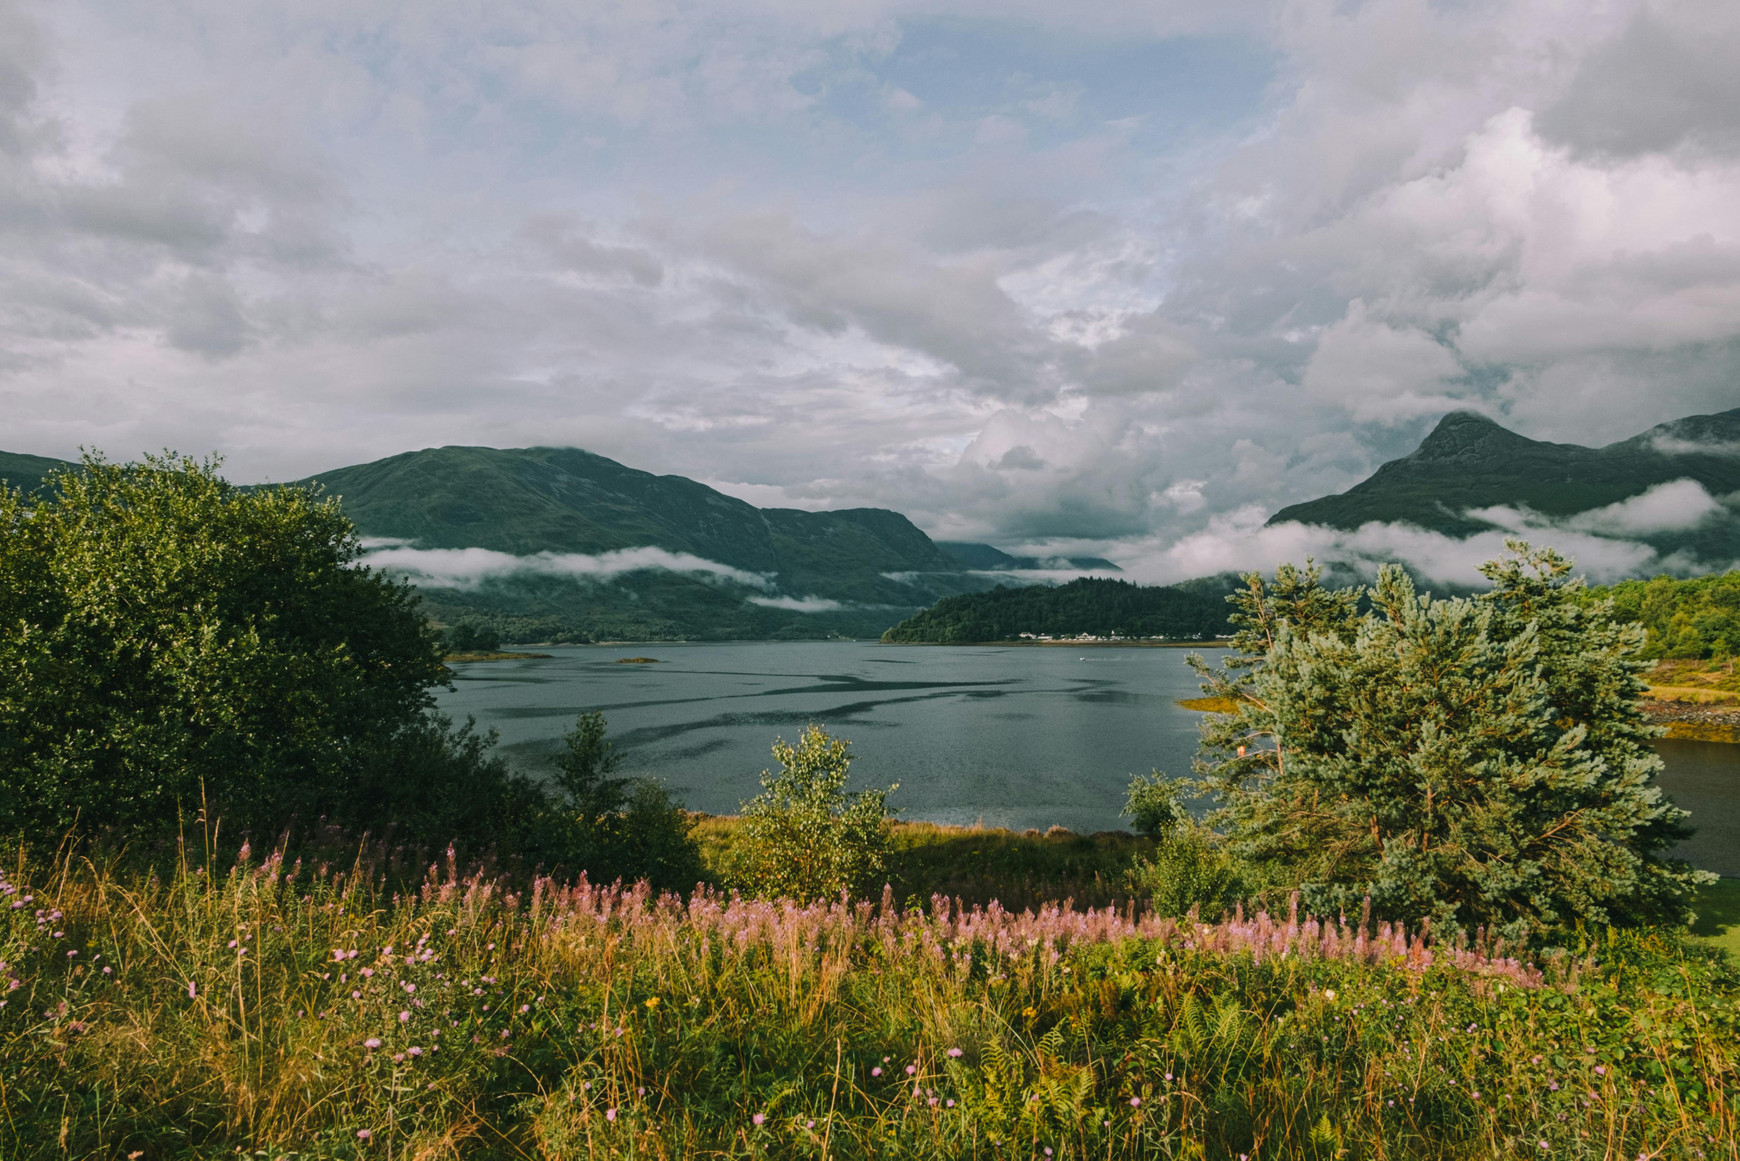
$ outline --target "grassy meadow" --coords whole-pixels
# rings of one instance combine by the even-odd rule
[[[0,1157],[568,1158],[1736,1157],[1737,970],[1725,956],[1667,934],[1593,934],[1584,946],[1526,963],[1497,948],[1436,947],[1415,935],[1343,921],[1236,915],[1217,922],[1157,920],[1121,907],[1013,910],[938,899],[908,906],[891,886],[880,902],[800,905],[534,881],[521,890],[441,864],[413,883],[363,864],[322,867],[200,855],[153,876],[65,852],[51,860],[18,855],[0,877]],[[1084,903],[1119,902],[1107,885],[1137,840],[906,826],[898,832],[896,877],[1011,896],[1055,874]],[[728,854],[732,820],[708,820],[701,836],[714,858]],[[1732,884],[1706,925],[1740,920]]]

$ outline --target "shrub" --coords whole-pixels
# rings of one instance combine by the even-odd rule
[[[601,881],[646,879],[656,887],[687,890],[705,876],[698,846],[692,837],[693,820],[659,783],[646,779],[612,778],[623,757],[606,735],[607,723],[601,712],[581,713],[574,728],[564,735],[562,748],[555,760],[555,786],[573,826],[568,863]]]
[[[178,812],[208,802],[238,826],[273,825],[290,813],[329,814],[357,804],[353,774],[421,720],[445,671],[411,588],[356,565],[360,549],[350,522],[311,489],[237,489],[216,476],[216,463],[164,457],[118,466],[88,456],[80,469],[53,476],[44,497],[0,489],[0,811],[21,828],[38,832],[82,826],[172,834]]]
[[[1210,917],[1233,905],[1243,884],[1234,862],[1215,833],[1193,820],[1180,799],[1185,784],[1155,771],[1131,780],[1124,813],[1132,818],[1139,833],[1158,840],[1150,856],[1135,858],[1126,874],[1131,893],[1144,900],[1151,911],[1162,916],[1183,916],[1195,910]]]
[[[860,892],[873,887],[886,868],[889,846],[887,794],[898,788],[845,792],[850,762],[847,741],[832,737],[814,723],[805,730],[795,746],[778,739],[771,748],[782,769],[778,775],[762,772],[763,794],[744,805],[739,864],[733,877],[748,893],[808,900],[848,891]]]
[[[447,628],[443,635],[443,643],[446,651],[456,653],[479,652],[493,652],[500,648],[500,633],[492,626],[463,622]]]
[[[1258,576],[1238,595],[1241,660],[1208,678],[1205,691],[1238,699],[1237,713],[1208,717],[1197,772],[1222,805],[1215,817],[1236,856],[1262,866],[1272,887],[1301,891],[1305,906],[1320,913],[1356,913],[1367,896],[1379,914],[1455,927],[1544,935],[1582,922],[1623,924],[1683,918],[1691,890],[1707,876],[1660,854],[1686,833],[1681,812],[1650,784],[1662,765],[1648,744],[1656,732],[1639,710],[1642,632],[1613,618],[1611,604],[1580,605],[1569,560],[1513,541],[1512,557],[1483,566],[1494,588],[1477,598],[1440,600],[1419,596],[1400,567],[1386,566],[1372,590],[1324,591],[1315,570],[1282,570],[1273,596]]]

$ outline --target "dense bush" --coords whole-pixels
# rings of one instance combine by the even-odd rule
[[[90,458],[34,496],[0,490],[0,830],[35,839],[73,828],[162,849],[185,821],[202,812],[230,834],[365,832],[401,845],[436,849],[456,839],[473,855],[491,852],[524,868],[558,866],[692,887],[700,869],[683,814],[656,786],[602,781],[570,802],[510,770],[492,751],[494,739],[434,713],[431,690],[446,679],[439,638],[425,621],[412,588],[361,566],[355,530],[333,502],[306,488],[241,489],[218,478],[215,463],[165,457],[125,466]],[[448,642],[479,649],[495,644],[491,629],[460,624]]]
[[[1483,566],[1493,588],[1479,597],[1438,600],[1420,596],[1400,568],[1387,567],[1370,593],[1324,590],[1315,571],[1282,570],[1272,590],[1254,575],[1236,597],[1239,659],[1209,677],[1204,690],[1238,700],[1237,713],[1208,715],[1198,773],[1222,806],[1213,819],[1233,851],[1277,891],[1301,891],[1307,907],[1322,913],[1357,913],[1367,898],[1381,916],[1431,920],[1442,929],[1488,927],[1515,936],[1561,934],[1576,924],[1636,923],[1683,918],[1692,888],[1706,876],[1660,854],[1685,834],[1684,817],[1651,783],[1662,765],[1648,743],[1657,732],[1639,710],[1642,630],[1617,620],[1609,603],[1583,604],[1566,559],[1514,543],[1512,557]]]
[[[606,882],[613,877],[648,881],[657,888],[688,890],[705,877],[698,846],[690,835],[695,823],[659,782],[612,777],[622,757],[606,736],[607,722],[597,711],[580,714],[575,727],[564,735],[562,748],[556,756],[553,788],[572,824],[565,864]]]
[[[1728,660],[1740,655],[1740,570],[1717,575],[1683,579],[1661,576],[1646,580],[1627,581],[1587,591],[1589,601],[1612,600],[1616,617],[1643,625],[1647,635],[1642,656],[1652,658]]]
[[[431,687],[444,678],[437,646],[408,587],[355,565],[359,550],[353,529],[334,503],[302,489],[242,490],[217,478],[214,464],[165,457],[123,467],[88,458],[80,469],[55,476],[45,497],[0,491],[0,811],[20,829],[43,832],[73,825],[163,834],[204,802],[237,826],[275,825],[294,813],[376,819],[363,768],[406,742],[424,744]]]
[[[887,866],[889,843],[887,796],[895,787],[846,792],[850,759],[847,741],[831,737],[819,725],[808,726],[795,746],[781,739],[774,742],[773,753],[782,768],[778,774],[762,772],[763,793],[743,806],[733,879],[750,894],[805,900],[876,889]]]
[[[466,621],[448,627],[443,634],[443,645],[446,650],[453,653],[492,652],[499,649],[501,640],[498,630],[494,626]]]

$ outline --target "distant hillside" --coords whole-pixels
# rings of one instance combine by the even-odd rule
[[[1740,408],[1713,415],[1693,416],[1663,424],[1628,439],[1599,448],[1535,441],[1510,431],[1486,417],[1463,411],[1445,417],[1412,455],[1384,464],[1369,478],[1345,492],[1280,509],[1268,523],[1295,521],[1351,530],[1369,521],[1403,522],[1461,537],[1495,527],[1474,511],[1492,506],[1524,506],[1546,517],[1572,518],[1639,495],[1654,486],[1678,480],[1694,480],[1715,498],[1740,492]],[[1665,553],[1689,550],[1704,560],[1725,563],[1740,557],[1740,522],[1729,508],[1689,527],[1605,527],[1591,523],[1588,530],[1646,541]]]
[[[1041,558],[1011,555],[990,545],[967,542],[937,541],[937,547],[969,569],[986,571],[1055,570],[1064,568],[1093,571],[1122,571],[1116,564],[1104,558],[1089,556],[1076,556],[1053,558]]]
[[[0,480],[15,488],[28,492],[34,492],[40,488],[44,477],[51,472],[76,466],[69,462],[51,458],[17,453],[0,452]]]
[[[1228,632],[1226,597],[1236,584],[1236,578],[1218,577],[1165,587],[1139,585],[1111,578],[1081,578],[1060,586],[998,587],[988,591],[948,598],[890,628],[882,637],[883,641],[910,643],[968,643],[1018,640],[1025,636],[1074,637],[1084,634],[1098,637],[1159,638],[1174,640],[1209,640]]]

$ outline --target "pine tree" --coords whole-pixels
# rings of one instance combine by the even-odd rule
[[[1478,597],[1437,600],[1417,594],[1404,569],[1386,565],[1372,589],[1325,590],[1316,569],[1281,569],[1272,588],[1253,575],[1235,597],[1238,655],[1216,672],[1196,659],[1207,692],[1237,700],[1237,713],[1209,716],[1196,769],[1200,784],[1222,804],[1212,820],[1237,855],[1260,868],[1273,891],[1299,890],[1305,906],[1320,913],[1356,912],[1368,897],[1376,914],[1450,927],[1543,937],[1578,923],[1629,923],[1683,918],[1690,890],[1710,877],[1660,854],[1687,833],[1680,811],[1652,783],[1662,764],[1648,744],[1657,732],[1639,710],[1642,631],[1614,619],[1611,603],[1579,603],[1569,560],[1513,541],[1510,556],[1482,567],[1494,588]]]

